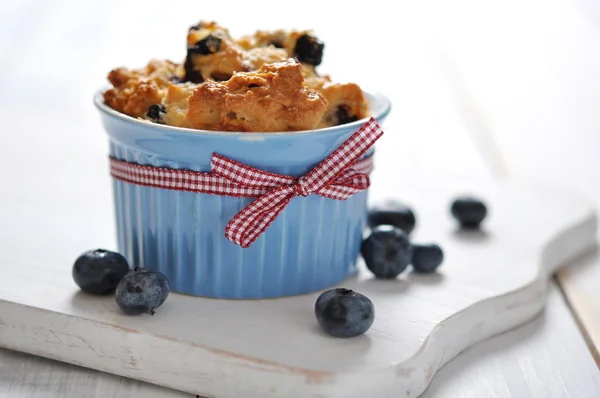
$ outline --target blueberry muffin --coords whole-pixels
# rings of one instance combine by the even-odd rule
[[[107,77],[113,87],[104,93],[105,103],[113,109],[134,117],[172,126],[211,130],[257,132],[292,131],[323,128],[348,123],[369,116],[368,104],[360,87],[353,83],[333,83],[329,76],[320,76],[315,69],[322,61],[324,46],[311,31],[262,31],[234,40],[226,29],[213,22],[202,22],[189,28],[187,36],[187,54],[183,63],[179,64],[169,61],[153,60],[144,68],[136,69],[116,68]]]

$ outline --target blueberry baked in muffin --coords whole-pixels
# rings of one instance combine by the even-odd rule
[[[369,115],[368,104],[361,88],[353,83],[333,83],[329,76],[320,76],[315,69],[322,61],[324,45],[311,31],[258,31],[254,34],[233,39],[228,30],[213,22],[201,22],[189,28],[187,36],[187,54],[183,63],[179,64],[170,61],[152,60],[144,68],[136,69],[116,68],[109,73],[108,79],[113,86],[104,93],[105,103],[112,108],[127,115],[157,123],[180,127],[209,130],[255,132],[294,131],[324,128],[356,121]]]

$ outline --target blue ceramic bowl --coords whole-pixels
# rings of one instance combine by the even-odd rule
[[[262,236],[250,247],[244,249],[225,239],[224,230],[228,221],[254,199],[229,197],[176,191],[140,186],[114,180],[113,185],[119,251],[133,264],[162,272],[168,277],[173,291],[194,295],[221,298],[270,298],[313,292],[336,284],[354,272],[365,222],[367,191],[362,191],[343,202],[314,195],[294,198]],[[211,157],[214,152],[264,170],[294,176],[304,175],[339,146],[364,123],[366,119],[340,126],[311,131],[272,133],[243,133],[196,130],[160,125],[126,116],[106,106],[101,91],[93,98],[110,139],[110,155],[119,159],[145,165],[210,172]],[[382,95],[367,95],[373,116],[381,123],[390,111],[390,101]]]

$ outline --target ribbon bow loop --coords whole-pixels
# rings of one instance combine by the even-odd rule
[[[211,161],[211,170],[212,174],[220,176],[232,182],[246,187],[263,188],[272,188],[284,185],[289,185],[295,182],[296,178],[269,172],[255,168],[215,153],[214,152]]]
[[[243,209],[230,220],[226,227],[225,232],[227,239],[245,248],[250,246],[271,224],[295,196],[307,196],[312,193],[329,198],[343,201],[352,195],[369,187],[369,176],[355,170],[351,167],[383,134],[376,120],[372,118],[338,148],[307,174],[288,184],[281,185],[263,195]]]

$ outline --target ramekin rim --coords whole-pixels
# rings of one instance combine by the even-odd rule
[[[368,117],[346,124],[319,129],[295,131],[271,132],[245,132],[225,131],[205,130],[179,127],[160,124],[155,123],[141,119],[138,119],[114,110],[104,103],[103,94],[109,87],[106,87],[97,91],[94,96],[94,103],[100,112],[132,124],[142,125],[149,128],[163,132],[170,132],[183,134],[204,135],[233,136],[246,136],[250,137],[265,136],[281,136],[296,135],[317,134],[326,133],[344,128],[354,127],[358,128],[369,120],[371,116],[378,120],[386,117],[391,112],[391,102],[387,96],[380,92],[371,93],[365,92],[368,96],[381,100],[383,105],[377,112]]]

